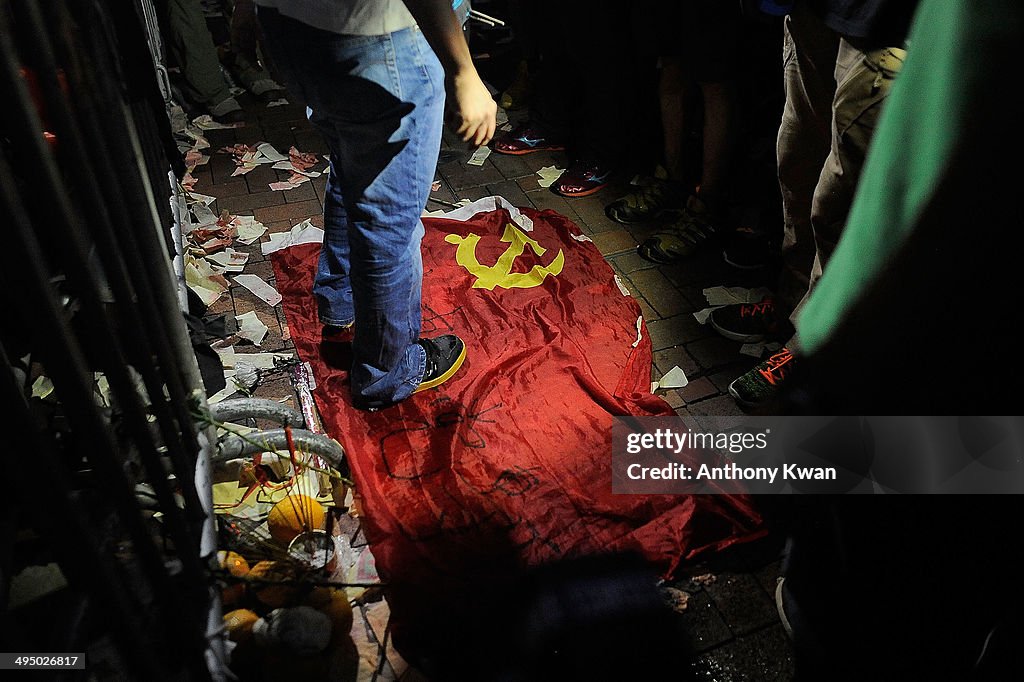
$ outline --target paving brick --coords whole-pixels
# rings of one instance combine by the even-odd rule
[[[593,236],[594,242],[603,255],[610,255],[635,250],[637,244],[633,237],[627,231],[620,229],[599,234]]]
[[[303,201],[314,200],[320,203],[320,198],[314,189],[311,181],[299,185],[299,186],[293,189],[287,190],[281,192],[284,196],[286,203],[297,203]]]
[[[261,164],[243,176],[251,193],[256,193],[269,191],[269,184],[288,177],[289,173],[280,171],[273,169],[271,164]]]
[[[754,577],[748,574],[720,574],[715,582],[705,588],[720,613],[732,632],[737,635],[744,635],[778,622],[778,617],[774,604]]]
[[[439,165],[438,169],[446,176],[449,182],[457,192],[467,188],[499,183],[505,180],[504,176],[487,160],[482,167],[471,166],[460,160]]]
[[[564,152],[551,152],[541,151],[517,157],[522,160],[525,166],[529,168],[533,173],[545,167],[553,166],[565,170],[568,166],[567,158]]]
[[[677,365],[689,378],[697,376],[700,372],[700,368],[696,361],[689,355],[684,346],[674,346],[669,348],[658,350],[654,352],[653,357],[654,364],[660,372],[659,376],[667,372]]]
[[[263,261],[261,262],[247,263],[244,270],[244,274],[248,274],[255,275],[269,282],[274,278],[274,272],[271,263],[268,261]]]
[[[246,125],[242,127],[233,129],[235,143],[254,146],[261,142],[265,141],[264,131],[256,119],[250,121],[246,121]]]
[[[726,623],[708,595],[702,591],[691,595],[688,602],[687,609],[682,618],[686,629],[689,647],[697,654],[721,645],[731,640],[733,636]]]
[[[574,211],[586,225],[590,233],[598,234],[619,229],[623,226],[608,218],[605,212],[605,206],[610,200],[605,190],[595,195],[571,200]]]
[[[264,236],[264,241],[270,241],[266,234],[285,232],[289,231],[295,224],[292,220],[284,220],[268,223],[264,223],[267,228],[267,232]]]
[[[240,178],[231,174],[238,168],[232,155],[220,152],[218,148],[213,148],[211,144],[210,154],[211,158],[207,165],[212,173],[212,183],[217,184],[234,182],[239,179],[244,182],[244,178]]]
[[[685,403],[676,390],[672,390],[662,391],[660,390],[656,393],[665,400],[673,410],[684,406]]]
[[[737,418],[720,422],[719,426],[724,429],[742,424],[746,415],[729,395],[724,395],[688,404],[688,409],[691,414],[698,417],[702,416],[717,417],[735,417]]]
[[[615,255],[610,259],[617,267],[622,272],[628,274],[640,270],[656,268],[656,264],[650,262],[642,258],[636,251],[632,251]]]
[[[515,206],[534,208],[534,205],[526,193],[522,191],[518,184],[510,179],[505,181],[487,186],[488,193],[496,195],[502,196]]]
[[[692,285],[707,287],[718,285],[729,281],[733,274],[733,269],[726,265],[722,257],[720,248],[710,246],[680,263],[662,266],[662,270],[667,277],[679,286]]]
[[[693,308],[669,280],[657,269],[638,270],[629,275],[629,279],[662,317],[669,317],[686,312],[693,312]]]
[[[209,194],[218,197],[218,201],[223,198],[235,197],[249,193],[249,188],[244,177],[238,177],[218,184],[207,193]]]
[[[294,392],[287,376],[281,375],[274,375],[265,380],[261,380],[253,392],[258,397],[267,398],[272,400],[279,401],[283,398],[289,399],[285,404],[295,407],[294,402]],[[244,354],[238,353],[237,358],[242,358]]]
[[[264,208],[258,208],[255,212],[256,219],[265,224],[286,220],[292,220],[294,224],[308,217],[322,215],[322,206],[318,200],[308,200],[301,202],[271,206]],[[274,194],[281,195],[279,192]]]
[[[680,395],[685,402],[690,403],[704,399],[718,394],[719,392],[716,386],[706,377],[700,377],[691,380],[687,386],[679,390]]]
[[[263,125],[263,141],[268,142],[282,154],[287,155],[291,146],[296,145],[294,133],[294,124],[290,122],[283,122],[279,123],[269,123]],[[308,151],[303,149],[299,148],[302,151]]]
[[[230,293],[226,292],[210,305],[203,317],[213,317],[219,315],[228,315],[233,314],[233,302]]]
[[[795,669],[791,646],[780,624],[735,640],[706,653],[693,663],[689,679],[699,682],[789,682],[794,679]]]
[[[782,575],[782,560],[778,559],[759,569],[754,574],[755,578],[768,595],[773,599],[775,592],[778,578]]]
[[[640,306],[643,317],[645,321],[650,322],[661,318],[645,299],[641,297],[634,297]]]
[[[566,199],[554,193],[547,189],[539,189],[525,193],[538,210],[552,210],[567,218],[578,225],[579,221],[578,217],[575,213]]]
[[[255,214],[259,210],[284,204],[284,198],[277,192],[266,191],[254,194],[242,194],[230,197],[219,198],[217,203],[221,210],[226,210],[233,214]]]
[[[668,319],[652,321],[648,326],[651,336],[654,349],[659,350],[669,348],[701,337],[706,334],[702,326],[698,324],[692,314],[681,314]]]
[[[738,352],[741,346],[739,342],[728,340],[715,334],[709,337],[699,340],[689,344],[687,349],[705,370],[722,367],[736,363],[744,357]]]
[[[710,375],[709,379],[722,392],[726,391],[731,382],[749,370],[753,365],[749,362],[741,362]]]
[[[293,133],[297,149],[303,152],[315,153],[319,155],[329,154],[329,148],[322,136],[317,130],[311,128],[307,130],[297,130]],[[282,150],[282,153],[287,153],[287,148]]]
[[[251,244],[247,245],[236,241],[231,247],[237,251],[249,254],[249,258],[247,262],[247,268],[251,264],[263,261],[265,260],[261,250],[261,242],[257,241]]]
[[[497,153],[493,153],[490,157],[494,167],[507,179],[515,179],[524,177],[534,175],[535,171],[526,161],[522,156],[516,156]]]

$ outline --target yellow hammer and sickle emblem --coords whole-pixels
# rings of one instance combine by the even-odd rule
[[[540,285],[548,275],[557,276],[562,271],[564,264],[564,256],[561,250],[547,266],[534,265],[528,273],[513,273],[512,269],[516,258],[523,254],[528,244],[537,256],[543,256],[547,250],[512,224],[507,224],[500,241],[510,244],[493,266],[485,266],[479,263],[476,256],[476,247],[480,239],[479,235],[471,233],[464,237],[456,234],[450,234],[445,237],[446,242],[458,245],[455,260],[477,278],[471,287],[492,290],[496,287],[506,289],[535,287]]]

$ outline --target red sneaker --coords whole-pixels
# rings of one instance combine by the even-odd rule
[[[598,162],[576,162],[559,177],[551,186],[553,191],[565,197],[582,197],[591,195],[606,187],[613,172],[611,167]]]
[[[565,149],[564,144],[552,139],[537,128],[528,125],[524,125],[516,128],[505,137],[494,142],[493,147],[495,152],[512,155],[522,155],[540,151],[560,151]]]

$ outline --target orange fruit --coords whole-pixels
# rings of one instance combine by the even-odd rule
[[[227,570],[230,575],[237,577],[244,577],[250,570],[247,562],[242,556],[232,551],[222,551],[217,552],[218,561],[221,568]],[[239,602],[244,595],[245,585],[238,583],[228,583],[221,592],[222,603],[226,608]]]
[[[300,494],[293,494],[286,497],[274,505],[269,514],[267,520],[269,531],[274,540],[285,547],[298,535],[308,530],[323,529],[326,516],[324,507],[312,497]]]
[[[257,614],[250,610],[246,609],[237,609],[223,615],[223,620],[229,639],[234,642],[244,641],[248,639],[252,636],[252,630],[253,626],[259,618]]]
[[[241,577],[245,576],[250,570],[247,562],[242,556],[235,552],[222,550],[217,553],[218,560],[220,567],[227,570],[232,576]]]
[[[251,584],[250,588],[257,599],[262,603],[271,608],[278,608],[286,606],[299,590],[296,586],[288,584]],[[294,572],[289,566],[272,561],[259,561],[249,572],[247,577],[254,580],[275,581],[287,581],[294,580],[295,576]]]
[[[332,642],[338,642],[343,637],[348,637],[353,625],[353,611],[346,593],[343,589],[336,588],[331,590],[330,602],[325,606],[317,608],[331,619],[332,626]]]

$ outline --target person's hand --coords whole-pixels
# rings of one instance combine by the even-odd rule
[[[474,69],[457,73],[448,79],[449,126],[465,141],[477,146],[486,145],[494,136],[496,125],[496,103]]]

